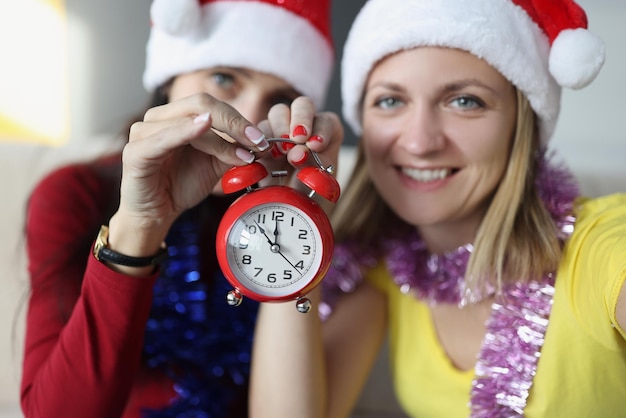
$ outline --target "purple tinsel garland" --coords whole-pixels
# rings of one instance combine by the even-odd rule
[[[548,324],[554,293],[554,276],[548,273],[542,282],[517,283],[507,287],[492,305],[492,314],[487,323],[487,330],[475,369],[475,377],[471,391],[471,417],[478,418],[509,417],[522,416],[532,384]]]
[[[554,292],[554,272],[548,272],[542,280],[506,285],[492,306],[492,314],[487,323],[487,330],[475,369],[475,378],[472,385],[470,406],[472,417],[480,418],[523,415],[548,323]],[[460,247],[455,251],[441,255],[429,254],[414,228],[404,237],[384,240],[382,255],[359,251],[348,242],[336,246],[333,264],[322,284],[323,302],[320,306],[320,316],[325,320],[331,313],[333,307],[341,293],[353,291],[363,279],[363,272],[375,266],[381,257],[385,260],[388,269],[400,291],[406,294],[411,293],[418,299],[430,304],[445,303],[461,303],[465,288],[464,274],[473,246],[469,244]],[[544,153],[540,158],[536,183],[538,193],[555,222],[561,240],[566,240],[574,230],[574,201],[579,194],[577,183],[567,168],[549,164],[549,156]],[[488,292],[495,291],[492,287]]]

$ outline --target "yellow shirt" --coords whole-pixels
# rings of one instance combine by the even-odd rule
[[[564,250],[563,258],[557,273],[553,306],[541,354],[524,413],[524,417],[590,417],[597,418],[626,417],[626,332],[617,325],[615,314],[617,298],[626,277],[626,195],[613,195],[598,199],[582,201],[578,211],[576,227]],[[461,372],[453,366],[440,344],[427,306],[410,295],[402,294],[393,282],[383,264],[367,273],[367,279],[386,293],[388,300],[391,360],[397,396],[405,411],[412,417],[428,418],[469,417],[470,393],[475,371]]]

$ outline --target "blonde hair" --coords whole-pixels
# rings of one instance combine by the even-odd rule
[[[545,272],[555,270],[561,255],[561,248],[555,224],[540,198],[535,186],[538,157],[540,149],[536,117],[524,95],[517,90],[517,121],[514,139],[506,170],[478,230],[466,273],[466,288],[470,294],[479,294],[489,286],[494,286],[499,290],[505,284],[518,281],[524,282],[541,277]],[[332,215],[337,242],[350,241],[364,248],[380,249],[376,246],[379,239],[409,226],[396,215],[380,196],[370,179],[362,143],[358,147],[356,164],[347,186]]]

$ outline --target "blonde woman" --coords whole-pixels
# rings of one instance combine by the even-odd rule
[[[585,13],[574,1],[530,2],[504,0],[369,0],[356,18],[345,45],[342,66],[342,90],[345,119],[360,137],[357,166],[334,214],[337,242],[334,264],[324,281],[322,321],[314,317],[301,318],[291,314],[287,306],[262,305],[253,354],[252,411],[255,417],[346,417],[350,413],[387,332],[396,393],[407,415],[414,417],[525,417],[622,416],[626,387],[626,195],[617,195],[591,200],[579,196],[574,179],[566,169],[554,163],[546,150],[557,120],[562,87],[581,88],[593,79],[605,60],[603,43],[586,29]]]

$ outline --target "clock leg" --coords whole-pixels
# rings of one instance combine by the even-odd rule
[[[303,313],[308,313],[311,309],[311,301],[307,298],[299,298],[296,303],[296,305],[298,312]]]
[[[239,291],[235,289],[228,292],[227,297],[226,295],[227,303],[231,306],[238,306],[242,303],[243,299],[243,297]]]

